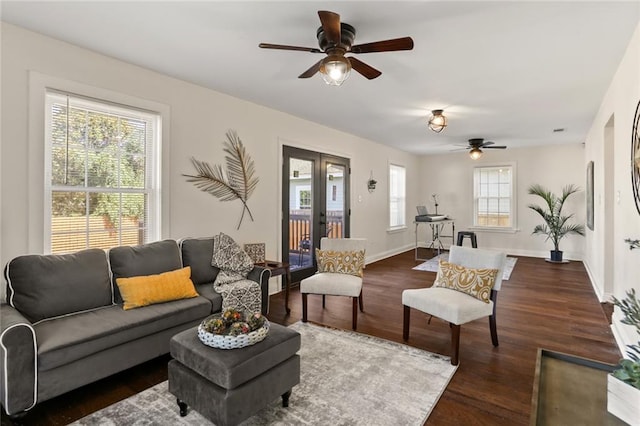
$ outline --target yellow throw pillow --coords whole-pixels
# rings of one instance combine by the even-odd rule
[[[354,275],[359,277],[363,277],[363,271],[365,260],[365,253],[363,250],[359,251],[337,251],[316,249],[316,256],[319,273],[323,272],[340,273]]]
[[[188,266],[184,268],[155,275],[130,277],[128,278],[117,278],[116,281],[121,295],[124,301],[123,309],[126,310],[158,303],[181,299],[197,297],[198,295],[191,279],[191,268]]]
[[[491,290],[495,282],[496,276],[499,270],[497,269],[479,269],[467,268],[463,266],[454,264],[440,259],[437,275],[432,287],[442,287],[451,289],[465,293],[489,304]]]

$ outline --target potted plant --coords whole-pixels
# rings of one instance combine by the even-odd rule
[[[616,369],[608,378],[607,388],[608,392],[607,407],[608,411],[622,420],[632,425],[640,425],[640,341],[635,345],[627,345],[627,354],[630,359],[623,359],[619,362],[620,368]],[[613,302],[622,312],[624,316],[621,322],[635,327],[637,332],[640,336],[640,304],[636,298],[635,289],[627,291],[625,299],[619,300],[614,297]]]
[[[545,202],[546,206],[543,207],[529,203],[528,207],[538,213],[544,220],[546,224],[537,225],[531,234],[537,234],[546,235],[546,239],[553,241],[554,249],[550,251],[550,261],[555,262],[563,262],[563,253],[559,248],[560,241],[567,235],[572,234],[585,235],[584,225],[580,224],[569,224],[568,222],[573,216],[573,214],[563,215],[562,210],[565,202],[569,196],[579,191],[579,188],[572,184],[564,187],[560,196],[558,196],[540,185],[534,184],[529,187],[528,192],[531,195],[536,195],[542,198]]]

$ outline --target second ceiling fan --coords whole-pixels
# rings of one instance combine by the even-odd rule
[[[481,148],[486,149],[506,149],[507,147],[503,145],[502,146],[494,145],[494,142],[490,141],[486,141],[482,138],[473,138],[468,140],[468,146],[455,150],[469,150],[469,154],[472,159],[479,159],[483,153]]]
[[[258,47],[272,49],[301,51],[313,53],[323,53],[328,55],[317,62],[299,76],[299,78],[309,78],[320,72],[327,84],[340,86],[346,79],[352,68],[369,80],[379,77],[383,73],[352,56],[345,57],[349,53],[354,54],[406,50],[413,50],[413,41],[411,37],[407,37],[354,45],[356,31],[354,27],[345,23],[341,23],[339,14],[328,11],[317,11],[322,25],[317,30],[317,37],[320,48],[313,48],[265,43],[260,43]]]

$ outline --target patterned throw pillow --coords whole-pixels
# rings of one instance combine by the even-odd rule
[[[318,273],[325,272],[348,274],[363,277],[363,271],[365,260],[365,253],[363,250],[359,251],[337,251],[316,249],[316,256],[318,267]]]
[[[479,269],[467,268],[463,266],[454,264],[440,259],[437,275],[432,287],[442,287],[451,289],[465,293],[489,304],[491,290],[494,284],[498,269]]]
[[[220,234],[213,237],[213,253],[211,265],[221,270],[216,279],[215,284],[218,285],[238,281],[246,278],[248,273],[254,268],[254,263],[244,250],[229,236],[221,232]]]

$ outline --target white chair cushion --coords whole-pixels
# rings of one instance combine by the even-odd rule
[[[402,304],[440,318],[448,322],[459,325],[484,317],[492,315],[493,306],[493,302],[486,303],[475,298],[455,290],[444,288],[425,288],[421,289],[416,289],[404,290],[402,294]]]
[[[336,273],[318,273],[300,281],[300,289],[301,293],[306,293],[343,296],[356,297],[360,296],[362,288],[362,278],[353,275]]]

